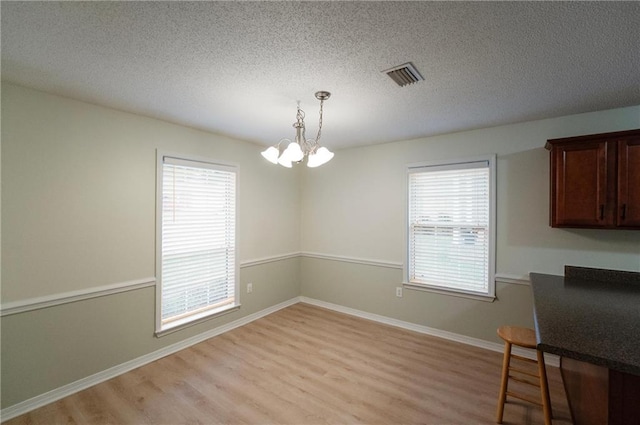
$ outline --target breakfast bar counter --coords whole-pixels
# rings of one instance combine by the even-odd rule
[[[566,266],[564,276],[531,273],[530,277],[533,294],[535,329],[539,350],[560,356],[562,374],[574,424],[640,424],[640,336],[640,273],[614,271]]]

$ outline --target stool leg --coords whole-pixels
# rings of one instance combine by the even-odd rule
[[[501,379],[501,385],[497,410],[497,416],[496,423],[501,424],[503,419],[504,405],[506,400],[506,396],[508,384],[509,370],[511,354],[511,343],[505,341],[505,345]]]
[[[538,368],[540,377],[540,385],[541,395],[543,407],[544,419],[545,425],[552,425],[552,409],[551,407],[549,391],[543,352],[537,349]]]

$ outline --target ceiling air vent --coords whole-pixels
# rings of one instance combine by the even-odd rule
[[[424,80],[424,79],[420,74],[415,68],[412,63],[405,63],[407,64],[400,65],[385,71],[382,71],[385,73],[397,84],[401,87]]]

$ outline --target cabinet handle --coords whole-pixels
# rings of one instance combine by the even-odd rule
[[[600,220],[603,220],[604,218],[604,204],[601,204],[600,207]]]
[[[626,217],[626,204],[624,204],[622,205],[621,214],[621,218],[623,221]]]

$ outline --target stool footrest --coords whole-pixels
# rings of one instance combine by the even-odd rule
[[[543,406],[541,402],[528,396],[521,394],[515,393],[508,391],[506,392],[507,396],[509,396],[520,399],[539,406]]]
[[[509,378],[515,381],[533,386],[539,388],[540,386],[539,382],[533,382],[529,380],[515,376],[511,375],[509,375]]]
[[[515,354],[511,354],[511,357],[519,360],[527,362],[536,364],[537,362],[536,360],[529,358],[521,356]]]
[[[515,372],[520,373],[520,374],[536,378],[539,378],[539,374],[535,373],[525,370],[513,367],[509,367],[509,370]]]

